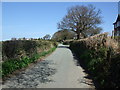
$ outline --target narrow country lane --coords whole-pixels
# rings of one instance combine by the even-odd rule
[[[49,56],[42,61],[38,63],[33,65],[24,71],[23,71],[12,77],[7,80],[6,81],[2,86],[4,88],[94,88],[94,86],[92,82],[92,80],[86,78],[87,74],[85,74],[83,69],[80,66],[76,65],[76,61],[73,57],[73,55],[69,48],[66,48],[69,46],[60,44],[56,50]]]

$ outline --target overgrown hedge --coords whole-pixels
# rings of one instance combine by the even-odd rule
[[[2,43],[2,60],[5,61],[11,59],[19,59],[25,56],[27,56],[31,57],[35,54],[45,51],[57,45],[55,42],[43,40],[16,40],[14,41],[6,41]]]
[[[87,70],[93,77],[93,78],[97,83],[97,88],[105,87],[110,88],[110,87],[115,88],[120,87],[120,52],[120,48],[117,42],[116,42],[106,35],[108,34],[106,33],[102,34],[99,34],[95,36],[90,37],[85,39],[70,41],[64,42],[70,44],[71,51],[72,50],[76,53],[77,57],[79,57],[80,62],[83,62]]]
[[[120,42],[120,36],[115,36],[113,37],[116,41]]]
[[[29,64],[34,62],[42,56],[44,56],[53,51],[54,51],[57,46],[57,43],[52,41],[40,40],[16,40],[14,41],[6,41],[2,43],[2,61],[3,59],[2,66],[2,71],[1,69],[2,75],[3,77],[9,74],[10,74],[16,70],[20,69],[29,65]]]

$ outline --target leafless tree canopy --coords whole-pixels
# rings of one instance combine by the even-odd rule
[[[85,37],[88,36],[92,35],[93,34],[99,33],[101,30],[101,28],[96,26],[102,23],[101,16],[100,17],[101,12],[100,10],[96,10],[96,8],[92,5],[85,6],[81,6],[77,5],[78,6],[74,6],[68,9],[67,15],[64,17],[62,21],[58,23],[58,29],[66,29],[74,31],[76,34],[77,32],[77,37],[80,38],[81,36],[81,35]]]

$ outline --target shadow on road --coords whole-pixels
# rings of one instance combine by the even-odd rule
[[[95,82],[90,74],[90,73],[87,69],[83,61],[83,59],[82,61],[79,57],[78,59],[78,56],[69,48],[71,51],[73,55],[74,61],[77,66],[81,66],[84,71],[83,71],[86,75],[84,78],[84,80],[80,80],[80,83],[84,83],[88,85],[95,86],[95,89],[97,89],[97,85],[96,82]]]

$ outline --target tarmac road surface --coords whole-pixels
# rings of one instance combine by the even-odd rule
[[[38,63],[31,66],[24,71],[20,72],[12,77],[7,79],[6,82],[1,86],[4,88],[94,88],[94,85],[91,79],[86,78],[87,76],[87,75],[82,68],[83,67],[78,66],[76,62],[78,60],[75,60],[73,55],[71,51],[68,47],[70,46],[66,45],[59,44],[58,48],[50,55],[47,57],[42,61],[38,62]]]

